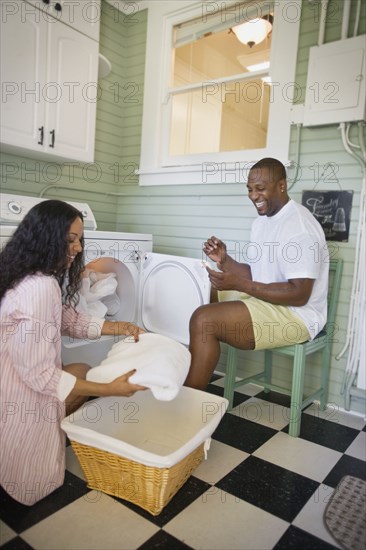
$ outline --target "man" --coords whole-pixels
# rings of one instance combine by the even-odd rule
[[[220,357],[220,342],[224,342],[243,350],[257,350],[279,347],[313,339],[326,323],[329,256],[323,231],[320,225],[306,208],[290,199],[287,193],[286,170],[282,163],[273,158],[263,158],[250,169],[247,183],[248,195],[259,215],[253,223],[251,233],[251,242],[245,247],[246,253],[245,263],[240,263],[228,255],[225,244],[216,237],[209,238],[202,248],[207,256],[217,264],[218,272],[206,266],[213,290],[218,291],[218,302],[202,306],[195,311],[190,322],[190,350],[192,357],[191,366],[185,385],[201,389],[206,387]]]

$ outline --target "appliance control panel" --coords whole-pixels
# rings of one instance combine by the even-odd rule
[[[48,199],[14,194],[0,193],[0,225],[18,225],[33,206]],[[90,207],[87,203],[82,203],[71,201],[64,201],[76,208],[82,213],[84,220],[84,229],[96,230],[97,224],[93,213]]]

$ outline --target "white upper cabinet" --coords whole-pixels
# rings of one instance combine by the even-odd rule
[[[25,1],[33,6],[42,11],[44,19],[48,21],[52,18],[60,21],[95,40],[99,42],[99,32],[101,13],[101,0],[27,0]],[[29,13],[32,10],[28,9]]]
[[[20,1],[15,4],[23,7],[18,12],[1,18],[1,74],[2,86],[1,109],[1,133],[0,138],[2,150],[48,160],[77,160],[83,162],[94,162],[99,43],[54,18],[51,23],[32,5]]]
[[[36,148],[37,142],[41,142],[44,137],[44,103],[42,99],[42,92],[46,82],[47,24],[44,20],[37,22],[30,18],[26,18],[21,24],[17,17],[10,17],[5,21],[1,18],[1,76],[2,86],[1,109],[1,143],[28,149]]]
[[[48,47],[47,78],[49,94],[46,103],[47,134],[45,147],[54,148],[55,154],[68,158],[90,162],[94,160],[97,89],[98,55],[98,44],[87,37],[74,32],[69,26],[59,24],[51,26],[48,36]],[[59,83],[54,87],[52,83]]]

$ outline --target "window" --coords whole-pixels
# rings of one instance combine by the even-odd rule
[[[270,94],[269,73],[272,31],[256,44],[252,42],[245,44],[239,41],[232,29],[242,19],[247,20],[251,30],[260,19],[266,24],[259,14],[273,18],[268,5],[265,13],[261,5],[257,7],[258,16],[253,22],[248,22],[247,10],[244,3],[231,10],[223,10],[173,27],[173,58],[171,66],[171,86],[168,92],[171,105],[171,121],[169,141],[169,156],[251,149],[266,148]]]
[[[293,98],[297,91],[294,79],[301,8],[301,0],[216,2],[154,1],[149,8],[141,159],[139,172],[141,185],[231,182],[243,181],[242,169],[264,156],[273,156],[287,163],[290,134],[290,115]],[[240,42],[232,29],[243,22],[254,23],[260,19],[271,21],[262,41],[247,45]]]

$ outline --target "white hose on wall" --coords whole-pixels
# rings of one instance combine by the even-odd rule
[[[365,267],[366,255],[366,149],[363,134],[363,125],[359,122],[359,146],[351,142],[348,137],[350,126],[349,124],[341,123],[341,127],[343,145],[348,153],[359,162],[363,171],[363,176],[360,197],[360,211],[355,253],[355,261],[353,282],[350,300],[350,307],[346,341],[345,346],[338,355],[337,359],[341,358],[348,349],[346,369],[342,386],[342,393],[349,393],[350,389],[358,376],[357,385],[359,389],[366,389],[366,376],[365,371],[366,367],[365,363],[366,359],[365,342],[366,287],[365,283],[366,273]],[[356,153],[355,149],[360,150],[361,155]]]

